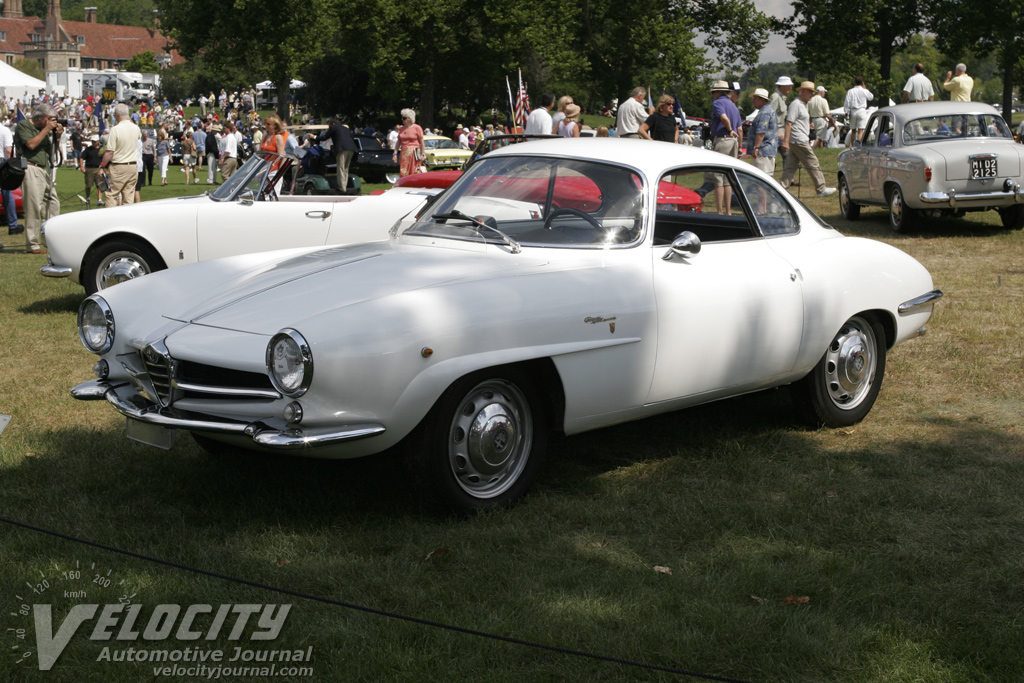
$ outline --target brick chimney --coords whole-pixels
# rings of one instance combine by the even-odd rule
[[[65,42],[71,42],[70,37],[63,27],[60,5],[60,0],[48,0],[48,7],[45,25],[45,36],[47,40],[53,40]]]
[[[85,21],[89,23],[97,23],[97,7],[84,7],[85,17]]]
[[[19,18],[23,17],[22,4],[22,0],[4,0],[3,18]]]

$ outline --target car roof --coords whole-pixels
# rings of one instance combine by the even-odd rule
[[[499,148],[488,153],[481,160],[499,156],[543,155],[564,158],[575,158],[633,166],[649,177],[660,175],[667,168],[674,166],[689,166],[705,164],[723,165],[750,171],[751,165],[720,153],[688,145],[643,140],[638,138],[603,138],[589,137],[584,139],[576,138],[564,138],[530,141]]]
[[[983,114],[1000,115],[991,105],[979,102],[933,101],[929,102],[912,103],[883,107],[877,111],[882,112],[891,112],[898,121],[907,121],[924,117],[961,115],[966,114]]]

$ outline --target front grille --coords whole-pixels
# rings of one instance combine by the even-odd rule
[[[275,390],[269,378],[265,373],[256,373],[220,367],[189,361],[178,361],[176,369],[176,378],[179,383],[191,385],[201,385],[213,389],[218,387],[238,389]]]
[[[169,404],[171,395],[171,381],[172,375],[170,358],[162,355],[155,351],[150,347],[140,352],[141,359],[149,376],[152,385],[164,405]]]

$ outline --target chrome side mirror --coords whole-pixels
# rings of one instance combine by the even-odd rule
[[[665,253],[662,258],[667,261],[672,260],[673,255],[677,254],[684,258],[698,254],[701,250],[701,243],[699,238],[693,233],[689,231],[684,231],[675,238],[669,248]]]
[[[237,196],[237,201],[244,205],[252,205],[255,200],[255,195],[253,189],[246,189]]]

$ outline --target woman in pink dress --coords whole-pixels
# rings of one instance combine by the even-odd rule
[[[401,178],[414,173],[418,167],[424,163],[424,134],[422,129],[415,121],[415,112],[411,109],[402,109],[401,114],[403,124],[399,129],[398,147],[392,156],[399,162]]]

